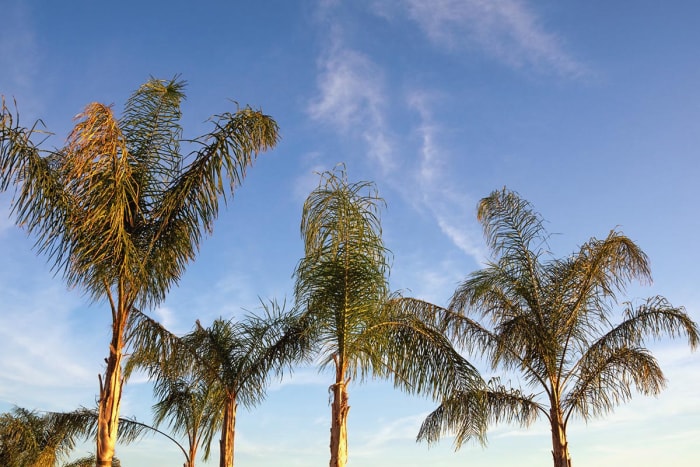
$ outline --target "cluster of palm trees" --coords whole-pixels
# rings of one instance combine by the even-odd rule
[[[17,222],[37,238],[37,250],[47,255],[69,284],[84,289],[94,299],[110,304],[113,333],[104,376],[100,374],[98,409],[41,415],[21,409],[0,417],[0,461],[5,465],[57,465],[79,436],[96,438],[96,457],[75,465],[113,466],[117,437],[128,443],[151,427],[119,416],[123,383],[134,370],[144,371],[154,383],[154,430],[167,424],[189,467],[193,467],[200,447],[208,458],[215,435],[219,433],[219,466],[232,467],[237,406],[252,407],[261,402],[271,379],[292,371],[296,363],[312,361],[334,370],[331,393],[330,467],[343,467],[347,461],[348,384],[372,377],[390,379],[399,390],[432,397],[438,405],[421,426],[418,439],[434,442],[451,433],[457,446],[474,437],[483,442],[489,424],[509,420],[526,426],[540,416],[549,419],[554,467],[571,467],[566,430],[570,418],[601,416],[631,397],[633,388],[644,394],[658,394],[666,382],[656,360],[645,347],[646,338],[686,336],[691,348],[696,348],[700,333],[686,312],[660,296],[618,310],[618,298],[632,280],[650,280],[647,256],[627,237],[615,230],[602,240],[592,238],[570,257],[553,259],[546,249],[547,234],[541,219],[529,203],[507,189],[495,191],[481,201],[477,212],[493,257],[486,267],[466,277],[446,308],[388,290],[389,253],[382,241],[380,214],[383,203],[371,182],[350,183],[343,166],[325,173],[304,204],[300,226],[305,251],[295,270],[295,301],[290,311],[273,301],[264,304],[263,312],[237,321],[219,318],[206,328],[197,321],[191,332],[177,337],[143,312],[161,303],[196,254],[203,235],[212,232],[220,201],[233,195],[258,153],[275,146],[279,134],[274,119],[248,107],[212,117],[212,132],[192,140],[184,140],[179,122],[184,83],[177,77],[171,80],[150,79],[130,97],[119,120],[107,105],[89,104],[62,149],[46,150],[34,141],[41,133],[36,125],[25,129],[3,101],[0,117],[0,190],[15,189],[13,212]],[[496,370],[521,373],[523,387],[506,387],[497,379],[484,381],[467,357],[480,354]],[[621,323],[610,324],[621,313]],[[174,437],[187,440],[185,448]]]

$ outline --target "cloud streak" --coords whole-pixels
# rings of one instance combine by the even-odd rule
[[[343,45],[338,33],[334,32],[331,41],[334,45],[319,59],[318,95],[308,106],[308,114],[314,121],[333,126],[340,133],[352,136],[359,135],[366,144],[368,154],[379,166],[384,174],[395,166],[392,144],[384,121],[385,93],[382,69],[366,55]]]
[[[420,197],[414,200],[431,213],[443,234],[451,240],[453,244],[478,263],[483,263],[486,259],[479,233],[473,229],[472,212],[476,202],[465,192],[464,187],[454,187],[449,176],[449,159],[438,143],[440,128],[435,122],[430,108],[432,97],[424,92],[414,92],[408,96],[407,103],[417,114],[420,120],[416,132],[421,142],[420,151],[420,160],[415,174],[417,185],[420,189]]]
[[[524,1],[518,0],[433,0],[429,2],[422,0],[404,0],[393,3],[395,11],[406,11],[410,19],[416,23],[430,41],[437,46],[453,51],[459,51],[468,48],[481,50],[489,56],[515,69],[530,69],[550,72],[569,77],[579,77],[588,73],[585,66],[572,57],[565,49],[561,38],[543,28],[538,17]],[[382,15],[387,16],[386,4],[375,2],[375,11]]]

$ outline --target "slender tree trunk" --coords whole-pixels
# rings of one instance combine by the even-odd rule
[[[198,446],[196,441],[190,443],[188,453],[189,462],[185,464],[185,467],[195,467],[195,461],[197,453]]]
[[[234,449],[235,427],[237,405],[236,398],[236,393],[227,395],[226,405],[225,405],[220,444],[220,467],[234,467]]]
[[[112,339],[110,345],[109,356],[106,360],[107,366],[104,376],[104,381],[100,375],[100,397],[98,405],[98,419],[96,457],[96,467],[111,467],[117,438],[121,396],[124,383],[121,364],[124,344],[124,335],[128,314],[128,308],[120,303],[116,311],[113,311]]]
[[[557,404],[552,406],[550,410],[550,418],[552,438],[552,451],[554,467],[572,467],[571,458],[568,449],[568,443],[566,437],[566,428],[564,424],[561,411]]]
[[[333,393],[330,447],[331,456],[329,467],[344,467],[347,462],[348,453],[347,440],[347,421],[348,413],[350,408],[348,404],[347,382],[344,377],[345,372],[342,364],[336,358],[336,378],[335,383],[331,388]]]

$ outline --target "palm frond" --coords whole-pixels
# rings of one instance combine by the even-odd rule
[[[327,172],[322,175],[319,186],[310,194],[305,203],[302,215],[301,232],[305,247],[305,255],[295,270],[295,294],[297,306],[313,315],[313,319],[320,334],[316,336],[319,347],[327,350],[327,356],[334,353],[344,356],[346,347],[351,346],[353,337],[361,334],[388,294],[388,286],[386,276],[388,272],[388,253],[382,241],[379,209],[383,202],[377,195],[373,184],[367,182],[349,183],[342,167],[335,172]]]
[[[631,399],[632,393],[631,389],[632,385],[644,395],[657,395],[665,386],[666,382],[662,371],[653,355],[646,348],[634,348],[624,347],[610,348],[602,346],[597,346],[586,354],[578,370],[576,383],[567,394],[562,404],[567,419],[574,414],[586,419],[608,413],[615,407]]]
[[[138,88],[126,102],[124,113],[120,121],[120,126],[128,137],[127,144],[132,155],[134,170],[137,174],[143,211],[149,213],[161,200],[162,195],[173,182],[176,175],[180,173],[182,161],[180,153],[180,144],[182,137],[182,129],[179,124],[181,116],[180,104],[185,99],[184,90],[186,83],[176,77],[170,80],[164,80],[152,78]]]
[[[454,445],[458,450],[465,442],[474,439],[482,444],[486,443],[486,429],[489,423],[497,423],[501,421],[518,423],[522,426],[528,426],[536,419],[538,414],[542,409],[533,399],[532,395],[526,396],[521,391],[507,388],[500,384],[500,380],[492,379],[485,387],[467,391],[460,391],[443,400],[439,407],[429,414],[424,421],[417,436],[417,440],[435,444],[445,434],[455,434]]]

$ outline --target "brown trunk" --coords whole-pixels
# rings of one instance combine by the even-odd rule
[[[104,379],[100,375],[100,398],[98,404],[98,418],[96,456],[96,467],[111,467],[117,438],[120,406],[123,384],[121,360],[124,343],[124,332],[128,315],[127,309],[120,306],[118,312],[114,314],[111,343]]]
[[[552,439],[552,451],[554,467],[571,467],[572,463],[568,449],[568,445],[566,437],[566,430],[561,411],[555,404],[550,410],[550,416]]]
[[[343,365],[336,360],[336,382],[331,388],[333,393],[330,448],[331,456],[329,467],[345,467],[348,455],[347,438],[347,421],[348,413],[350,408],[348,404],[347,382],[344,378],[344,372]]]
[[[235,426],[237,405],[235,394],[229,394],[225,405],[220,444],[220,467],[233,467],[234,463],[234,448]]]
[[[197,453],[198,447],[197,439],[195,434],[193,439],[191,434],[190,436],[188,454],[189,462],[185,463],[185,467],[195,467],[195,461]]]

